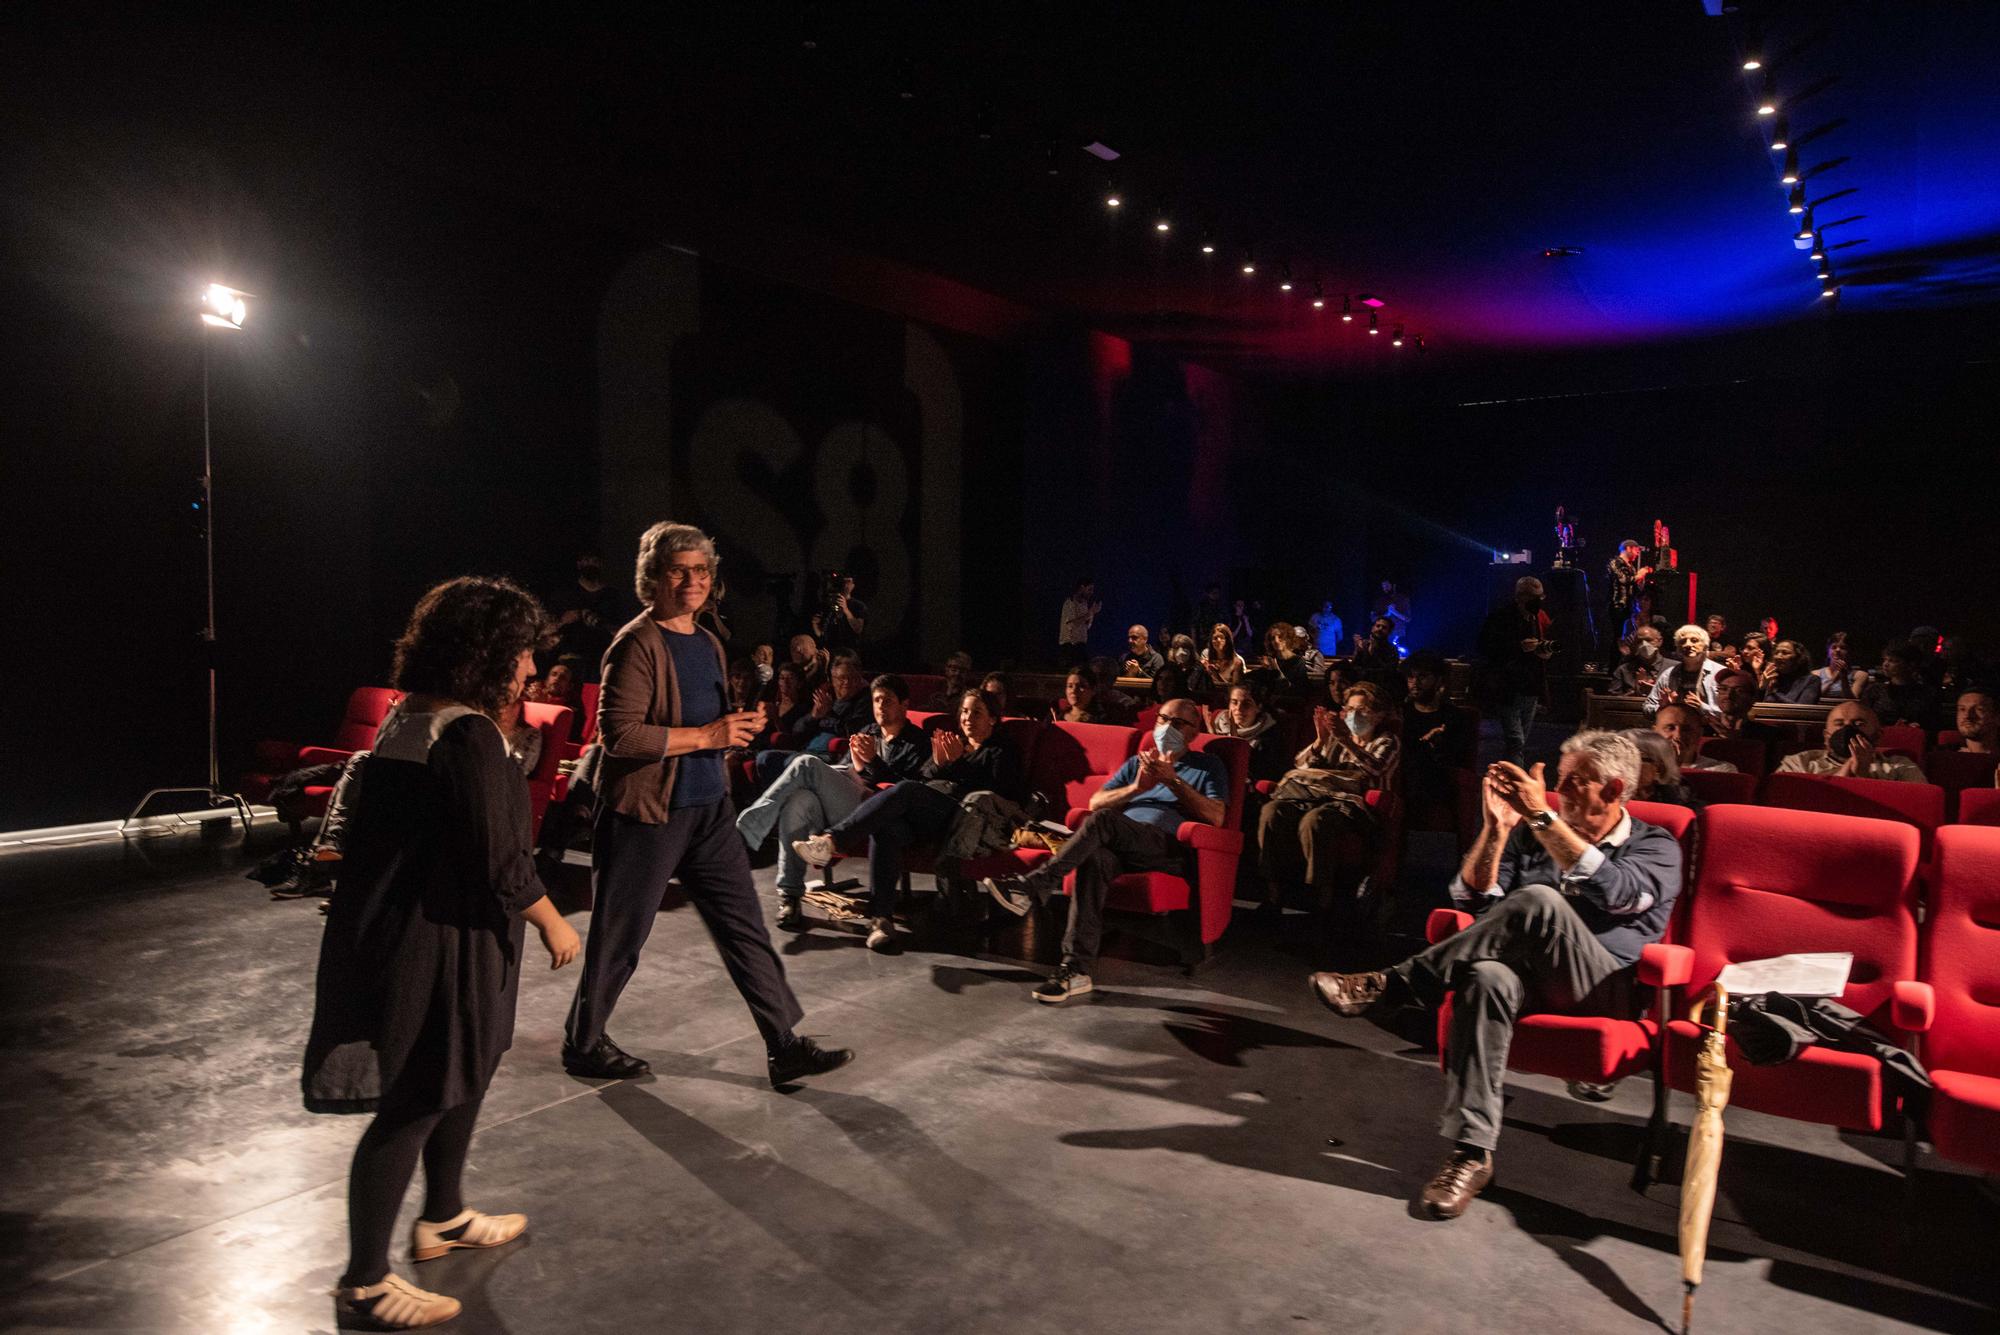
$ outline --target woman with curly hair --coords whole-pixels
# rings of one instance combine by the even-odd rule
[[[490,1215],[465,1207],[460,1181],[482,1098],[512,1038],[526,924],[535,925],[555,969],[577,957],[579,938],[551,904],[533,868],[528,790],[497,723],[534,673],[533,650],[547,623],[535,598],[508,581],[467,577],[437,585],[421,598],[395,650],[394,686],[407,693],[380,726],[347,817],[342,872],[328,911],[302,1086],[310,1111],[375,1113],[354,1154],[349,1181],[350,1257],[335,1294],[341,1312],[391,1330],[435,1325],[459,1314],[459,1301],[417,1288],[389,1269],[388,1251],[396,1215],[420,1156],[425,1166],[425,1206],[413,1228],[414,1260],[431,1261],[455,1249],[496,1247],[522,1234],[528,1221],[520,1214]]]

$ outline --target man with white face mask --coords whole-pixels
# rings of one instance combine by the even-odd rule
[[[1154,871],[1192,877],[1191,859],[1176,831],[1187,820],[1221,826],[1226,814],[1227,772],[1219,761],[1187,748],[1203,727],[1200,712],[1190,699],[1173,699],[1161,705],[1152,734],[1090,800],[1090,812],[1056,856],[1028,874],[987,880],[981,883],[1000,905],[1019,916],[1048,901],[1070,871],[1077,873],[1059,970],[1031,994],[1036,1001],[1057,1006],[1092,990],[1090,974],[1099,949],[1104,906],[1112,881],[1122,873]]]

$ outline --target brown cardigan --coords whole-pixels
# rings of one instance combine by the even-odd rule
[[[649,824],[666,824],[679,758],[666,756],[670,728],[681,726],[681,701],[672,658],[648,609],[620,629],[603,657],[597,734],[605,752],[600,782],[600,800],[616,812]],[[698,626],[714,647],[720,668],[727,674],[722,643],[710,632]]]

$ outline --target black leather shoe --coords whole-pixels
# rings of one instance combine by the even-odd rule
[[[855,1058],[854,1050],[843,1048],[822,1048],[809,1037],[798,1037],[790,1045],[768,1058],[768,1070],[770,1081],[774,1088],[780,1088],[804,1076],[824,1074],[848,1063]]]
[[[620,1080],[636,1078],[650,1073],[649,1063],[624,1052],[605,1034],[589,1050],[580,1052],[565,1046],[562,1055],[564,1068],[571,1075],[587,1078]]]
[[[804,932],[810,930],[811,924],[804,911],[802,901],[794,899],[788,899],[783,902],[775,925],[781,930],[789,932]]]

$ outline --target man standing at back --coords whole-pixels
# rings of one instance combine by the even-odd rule
[[[1088,640],[1091,627],[1102,606],[1095,593],[1094,580],[1085,578],[1078,582],[1073,593],[1062,605],[1059,630],[1058,663],[1065,669],[1085,663],[1089,659]]]
[[[1546,688],[1546,666],[1554,648],[1546,638],[1552,620],[1543,609],[1544,589],[1540,580],[1530,575],[1517,579],[1512,599],[1491,612],[1483,625],[1479,643],[1487,677],[1487,689],[1497,704],[1503,740],[1503,760],[1518,766],[1525,762],[1527,741]]]

